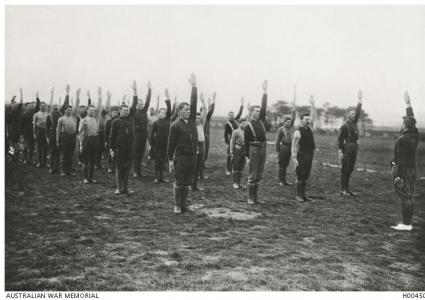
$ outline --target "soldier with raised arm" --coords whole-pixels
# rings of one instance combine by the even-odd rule
[[[67,85],[66,90],[66,94],[64,102],[61,110],[64,112],[64,115],[58,119],[57,129],[56,130],[56,142],[60,152],[62,155],[62,171],[61,176],[75,176],[75,173],[72,172],[72,163],[73,155],[75,150],[77,139],[77,129],[78,111],[80,98],[79,97],[81,90],[79,89],[76,90],[76,102],[73,108],[69,103],[70,95],[69,97],[70,87],[71,86]]]
[[[262,178],[266,159],[266,148],[267,140],[266,135],[265,122],[267,103],[267,92],[268,84],[266,79],[262,85],[263,93],[261,106],[253,106],[253,110],[251,119],[247,124],[244,130],[244,148],[246,155],[249,159],[248,193],[249,195],[248,203],[250,204],[265,203],[259,200],[258,201],[259,183]]]
[[[287,168],[289,165],[291,157],[292,146],[293,132],[293,128],[295,120],[296,114],[295,104],[294,102],[292,112],[290,116],[285,116],[283,124],[277,131],[276,136],[276,151],[278,156],[279,172],[279,185],[292,186],[292,183],[288,182],[286,179]]]
[[[354,169],[357,155],[358,151],[358,143],[359,135],[357,125],[360,116],[362,104],[362,91],[358,91],[358,102],[356,110],[349,111],[348,115],[348,119],[346,123],[340,128],[338,139],[338,152],[339,158],[342,162],[341,175],[341,194],[345,196],[356,195],[356,193],[352,192],[349,187],[349,183],[350,177]]]
[[[151,87],[149,81],[148,86],[148,91],[145,104],[142,99],[138,99],[137,105],[137,109],[134,116],[135,136],[134,140],[135,146],[133,165],[133,170],[134,172],[133,177],[140,177],[143,158],[146,148],[146,143],[148,135],[148,109],[150,104],[151,96]],[[133,96],[133,103],[134,101],[134,97],[137,97],[137,94]]]
[[[232,173],[231,171],[232,165],[230,149],[230,141],[232,133],[232,132],[238,128],[238,121],[242,114],[243,110],[244,102],[244,98],[242,98],[240,108],[238,113],[235,118],[234,113],[233,111],[232,111],[228,113],[228,120],[225,125],[224,136],[225,143],[227,148],[226,147],[227,154],[226,175],[231,175]]]
[[[169,182],[169,180],[163,178],[163,171],[165,167],[168,160],[167,155],[167,143],[170,130],[171,103],[169,97],[169,93],[167,89],[165,89],[165,95],[166,109],[164,108],[159,109],[158,115],[159,119],[153,122],[151,131],[150,135],[151,147],[151,159],[155,161],[155,176],[154,181],[155,183],[164,182]]]
[[[188,194],[189,186],[191,185],[192,181],[197,150],[197,143],[198,141],[196,125],[197,101],[196,75],[192,73],[189,81],[191,85],[191,96],[190,105],[184,101],[178,105],[179,116],[171,126],[168,142],[168,155],[170,171],[174,170],[174,196],[175,202],[174,213],[182,213],[187,212],[186,202]]]
[[[47,118],[49,114],[47,110],[47,104],[44,102],[40,102],[40,110],[34,114],[33,119],[33,132],[37,147],[38,158],[38,162],[36,167],[46,167],[48,147],[47,134]],[[39,98],[38,91],[36,97],[38,100]]]
[[[116,165],[116,174],[117,188],[115,192],[116,195],[125,194],[130,197],[134,192],[134,191],[128,189],[128,180],[134,154],[134,144],[135,140],[134,123],[134,119],[136,112],[136,108],[138,100],[137,95],[137,85],[134,80],[132,87],[134,96],[131,108],[124,104],[121,106],[120,115],[112,121],[112,126],[110,136],[110,153]],[[148,84],[148,88],[150,91],[150,81]]]
[[[59,109],[58,104],[53,104],[54,92],[54,87],[51,90],[51,96],[49,106],[49,114],[47,118],[47,129],[49,145],[50,161],[50,167],[49,174],[52,175],[56,173],[59,173],[60,157],[59,151],[59,147],[57,147],[56,136],[56,132],[58,121],[61,116],[60,110]]]
[[[402,222],[395,226],[390,227],[396,230],[411,231],[412,229],[413,210],[414,208],[413,199],[415,187],[416,175],[416,152],[419,140],[419,132],[416,126],[416,122],[408,93],[406,92],[404,97],[407,106],[406,109],[406,116],[403,117],[403,124],[404,128],[401,130],[400,135],[395,142],[392,163],[392,177],[396,192],[399,198],[401,210]]]
[[[315,147],[314,135],[310,125],[313,126],[316,118],[316,114],[314,97],[310,96],[310,102],[311,106],[310,113],[305,112],[300,114],[301,123],[299,128],[294,133],[292,145],[292,159],[296,168],[297,184],[297,193],[296,200],[300,202],[305,202],[309,200],[305,193],[306,189],[307,181],[310,175]]]
[[[33,157],[35,145],[35,141],[33,131],[33,118],[34,114],[38,112],[40,108],[40,101],[37,97],[35,107],[33,103],[29,103],[25,105],[24,113],[22,114],[21,121],[21,128],[20,132],[23,137],[23,144],[24,148],[23,150],[24,160],[24,164],[33,164]],[[22,87],[20,90],[21,100],[23,97]]]
[[[82,154],[83,162],[83,166],[84,182],[85,184],[98,182],[94,178],[94,169],[97,159],[98,155],[99,143],[99,117],[101,112],[102,102],[102,90],[99,86],[98,91],[98,101],[97,108],[89,104],[88,109],[87,116],[79,123],[80,149]]]

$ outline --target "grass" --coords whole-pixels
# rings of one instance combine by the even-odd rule
[[[389,227],[398,221],[399,204],[391,183],[389,165],[392,155],[392,139],[361,139],[357,168],[373,170],[377,172],[356,171],[353,175],[352,186],[362,196],[343,198],[339,195],[339,169],[323,165],[323,163],[337,164],[336,136],[316,136],[318,146],[308,191],[322,199],[308,204],[299,204],[292,200],[296,189],[277,186],[277,160],[273,145],[268,145],[268,157],[260,194],[267,204],[253,207],[246,204],[246,191],[236,191],[231,188],[231,178],[224,175],[225,155],[221,130],[213,130],[210,155],[206,172],[210,179],[200,183],[206,190],[189,195],[191,203],[202,204],[207,208],[226,208],[239,212],[258,212],[261,216],[247,220],[210,217],[202,211],[178,216],[172,213],[172,184],[154,185],[152,167],[146,167],[147,177],[130,180],[130,187],[138,193],[132,198],[113,195],[114,176],[96,169],[95,175],[100,182],[93,185],[83,185],[80,177],[65,179],[58,176],[48,177],[48,171],[10,162],[6,162],[5,245],[5,290],[100,290],[104,291],[137,290],[419,290],[425,290],[425,203],[425,181],[419,178],[425,176],[425,150],[422,142],[417,153],[418,177],[415,199],[414,232],[393,232]],[[294,181],[294,172],[290,169],[289,178]],[[268,140],[275,140],[271,133]]]

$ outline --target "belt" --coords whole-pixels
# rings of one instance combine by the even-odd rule
[[[240,145],[235,145],[235,148],[238,149],[242,149],[242,146]]]
[[[254,142],[249,142],[249,145],[255,146],[262,147],[266,145],[266,142],[252,141]]]
[[[352,141],[344,140],[345,143],[350,144],[358,144],[358,140],[354,141]]]

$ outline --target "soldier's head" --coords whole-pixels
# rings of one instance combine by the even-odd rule
[[[164,119],[166,116],[166,109],[162,108],[159,110],[159,117],[160,119]]]
[[[234,113],[235,112],[231,111],[228,113],[228,118],[229,120],[234,119],[235,115],[234,117]]]
[[[71,116],[72,112],[72,106],[70,105],[68,105],[65,110],[65,115],[67,116]]]
[[[34,108],[34,107],[32,103],[26,103],[24,107],[24,111],[27,112],[31,112]]]
[[[260,106],[256,105],[257,106],[253,106],[253,110],[252,117],[254,120],[258,120],[260,116]]]
[[[154,116],[155,114],[155,110],[152,106],[149,111],[150,115],[150,116]]]
[[[88,116],[93,117],[95,117],[96,110],[94,106],[90,105],[88,108]]]
[[[119,113],[119,111],[117,110],[113,110],[111,113],[111,117],[114,118],[118,117]]]
[[[129,109],[127,105],[123,105],[121,108],[120,115],[122,117],[127,117],[129,114]]]
[[[415,128],[416,123],[416,119],[412,116],[404,116],[403,119],[403,124],[406,129],[411,129]]]
[[[41,102],[40,106],[40,110],[41,112],[45,112],[47,107],[47,104],[45,102]]]
[[[284,119],[284,125],[287,129],[288,128],[292,127],[292,117],[290,116],[285,116]]]
[[[241,118],[238,123],[239,123],[239,128],[242,130],[244,130],[248,123],[247,122],[245,118]]]
[[[355,117],[356,113],[355,110],[349,110],[347,114],[348,119],[349,121],[353,121]]]
[[[85,106],[80,106],[79,109],[79,113],[81,117],[82,115],[84,118],[87,113],[87,107]]]
[[[199,111],[196,115],[196,123],[197,125],[201,124],[201,114]]]
[[[138,99],[137,106],[136,105],[137,110],[142,110],[144,106],[144,102],[143,99]]]
[[[189,119],[190,113],[190,107],[188,103],[186,102],[181,102],[178,107],[180,119],[181,118],[185,120]]]
[[[310,125],[310,115],[309,113],[305,113],[300,116],[301,121],[301,125],[305,127],[309,125]]]
[[[53,103],[52,108],[54,111],[58,111],[59,107],[58,109],[58,104],[54,104]]]

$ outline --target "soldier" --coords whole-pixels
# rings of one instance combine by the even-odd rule
[[[7,134],[8,142],[10,149],[9,149],[12,160],[17,161],[19,156],[18,145],[20,138],[20,131],[22,114],[23,104],[22,87],[20,91],[21,98],[19,104],[15,100],[16,97],[14,96],[11,101],[10,109],[7,110],[6,116]]]
[[[32,103],[27,103],[25,107],[25,111],[22,116],[21,121],[21,133],[23,137],[23,144],[24,148],[23,150],[24,160],[24,164],[33,164],[33,156],[34,152],[35,142],[33,131],[33,117],[35,113],[39,111],[40,107],[40,100],[36,98],[36,106]],[[22,93],[22,89],[20,90],[21,98],[23,98]]]
[[[279,170],[279,185],[292,186],[292,183],[288,182],[286,179],[287,168],[289,165],[291,157],[291,153],[293,133],[293,127],[295,120],[296,115],[295,104],[294,104],[291,116],[285,116],[283,124],[277,131],[276,136],[276,151],[278,156]]]
[[[132,87],[134,94],[132,105],[130,109],[126,105],[122,105],[119,118],[115,118],[112,124],[110,139],[110,153],[116,164],[116,172],[117,188],[115,192],[116,195],[125,194],[130,197],[134,192],[134,191],[128,189],[128,179],[134,153],[134,141],[135,137],[134,126],[134,119],[136,111],[136,106],[138,101],[137,94],[137,86],[134,80]],[[150,94],[150,81],[148,87]]]
[[[150,83],[148,83],[148,93],[146,97],[146,103],[144,104],[142,99],[138,99],[137,105],[137,109],[134,116],[135,136],[135,141],[134,139],[135,146],[133,166],[133,170],[134,172],[133,177],[141,177],[141,169],[144,153],[145,155],[146,144],[148,133],[148,116],[147,114],[150,103],[151,97],[151,90]]]
[[[167,161],[167,144],[170,127],[171,104],[168,91],[166,88],[165,93],[166,100],[165,100],[167,108],[166,109],[162,108],[159,111],[159,119],[153,122],[150,136],[151,146],[151,159],[155,161],[155,176],[154,181],[155,183],[164,182],[168,182],[170,181],[163,178],[163,170]]]
[[[265,165],[266,155],[266,144],[267,140],[266,137],[265,122],[267,103],[267,92],[268,84],[266,79],[262,85],[263,93],[261,106],[254,106],[251,120],[244,129],[245,154],[250,159],[249,164],[248,189],[249,198],[247,203],[251,204],[264,203],[264,201],[259,201],[258,198],[259,182],[262,178]]]
[[[116,163],[115,165],[115,160],[110,153],[110,135],[112,126],[112,122],[117,118],[119,117],[119,111],[115,109],[112,109],[111,114],[111,118],[110,118],[106,121],[105,130],[105,139],[107,140],[108,160],[108,168],[107,172],[110,173],[114,173],[115,171]]]
[[[49,114],[47,111],[47,106],[45,102],[41,102],[40,107],[40,111],[34,114],[33,119],[33,129],[34,139],[36,140],[38,157],[38,162],[36,167],[40,168],[41,167],[46,167],[47,155],[48,148],[47,135],[47,118]],[[39,99],[38,91],[35,98]]]
[[[202,93],[200,95],[200,100],[202,104],[201,111],[200,113],[197,113],[196,118],[197,142],[197,152],[195,162],[194,170],[194,174],[191,187],[189,188],[193,191],[201,191],[204,189],[198,187],[198,179],[202,171],[204,158],[205,147],[205,143],[204,126],[207,113],[204,97]]]
[[[197,134],[196,123],[197,101],[197,95],[196,78],[193,72],[189,80],[192,87],[190,105],[184,102],[179,104],[178,108],[179,112],[179,117],[171,126],[168,142],[168,155],[170,171],[175,170],[174,191],[174,196],[175,202],[174,213],[182,213],[187,212],[186,201],[188,194],[188,188],[192,181],[197,150]]]
[[[338,138],[338,152],[339,158],[342,162],[341,175],[341,193],[343,196],[356,195],[356,193],[352,192],[349,187],[349,183],[350,177],[354,169],[357,155],[358,151],[358,142],[359,136],[358,132],[357,125],[361,111],[362,101],[362,91],[358,91],[358,102],[357,106],[356,111],[349,111],[348,115],[348,119],[346,123],[340,128],[340,132]]]
[[[63,156],[62,161],[62,171],[61,176],[75,176],[75,173],[72,172],[72,160],[76,145],[77,129],[77,125],[79,102],[80,101],[79,97],[81,90],[79,89],[76,90],[76,102],[74,107],[69,105],[69,96],[70,88],[67,84],[66,90],[66,94],[64,102],[62,107],[64,110],[64,115],[58,119],[58,122],[56,132],[56,142],[60,152]]]
[[[419,140],[419,133],[416,127],[416,122],[408,93],[406,92],[404,96],[407,107],[406,110],[406,115],[403,120],[404,129],[401,130],[400,135],[395,142],[394,149],[394,156],[392,162],[392,177],[396,192],[400,200],[401,208],[402,222],[395,226],[390,227],[396,230],[408,231],[412,231],[413,206],[413,199],[416,177],[416,158],[415,160],[416,151]]]
[[[60,156],[59,151],[59,147],[57,147],[56,136],[56,132],[58,120],[61,116],[59,109],[57,104],[53,104],[54,88],[52,88],[50,101],[49,108],[49,114],[47,118],[47,122],[46,127],[48,135],[49,148],[50,156],[50,167],[49,174],[52,175],[55,173],[59,173]]]
[[[297,182],[297,193],[296,200],[300,202],[305,202],[310,200],[305,193],[307,182],[310,175],[312,164],[315,147],[315,143],[313,133],[309,125],[313,125],[316,118],[316,114],[313,95],[310,97],[311,109],[310,114],[305,112],[300,115],[301,121],[301,126],[295,131],[292,144],[292,159],[296,168]]]
[[[231,137],[230,144],[230,150],[232,162],[233,186],[234,189],[247,188],[241,184],[242,173],[245,166],[246,160],[244,145],[244,131],[247,124],[247,119],[240,119],[238,129],[234,130]]]
[[[102,156],[104,155],[105,147],[105,140],[106,122],[108,118],[107,114],[108,114],[110,106],[111,94],[109,90],[107,93],[107,100],[106,105],[105,107],[100,109],[99,124],[99,147],[97,155],[96,168],[101,169],[102,169]]]
[[[148,136],[149,148],[148,155],[147,157],[149,161],[152,160],[153,160],[153,147],[151,137],[153,123],[159,119],[159,107],[160,95],[157,96],[156,108],[151,107],[149,110],[148,121]]]
[[[234,130],[238,128],[238,123],[237,123],[242,114],[244,102],[244,100],[242,97],[241,101],[241,105],[238,113],[235,118],[234,113],[233,111],[229,112],[228,116],[228,120],[225,125],[224,137],[225,143],[227,147],[227,160],[226,171],[226,175],[232,175],[231,170],[232,166],[230,150],[230,141],[231,135]]]
[[[204,161],[204,165],[202,170],[205,169],[205,163],[208,157],[209,152],[210,138],[210,121],[214,112],[215,108],[215,101],[216,93],[214,93],[212,102],[211,104],[211,99],[208,100],[208,112],[206,118],[204,127],[205,139],[205,148]],[[204,176],[202,171],[201,178],[202,179],[206,179],[208,178]]]
[[[83,160],[84,184],[92,183],[96,183],[98,180],[93,179],[94,173],[94,169],[96,162],[98,153],[99,143],[99,116],[101,112],[102,99],[101,96],[102,91],[100,87],[98,89],[98,102],[97,109],[93,106],[89,104],[87,115],[84,119],[82,119],[79,125],[80,145],[80,150],[82,154]]]

